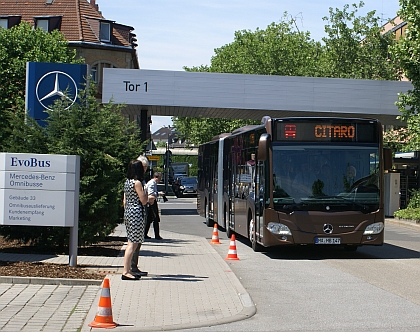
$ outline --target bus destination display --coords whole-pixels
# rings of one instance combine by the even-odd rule
[[[352,122],[342,123],[336,122],[332,123],[312,122],[302,122],[296,121],[292,122],[278,121],[275,124],[276,141],[289,141],[312,142],[320,141],[351,142],[378,142],[377,129],[377,125],[375,122],[371,123],[362,123]]]

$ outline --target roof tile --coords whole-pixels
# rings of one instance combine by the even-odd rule
[[[0,15],[20,15],[23,20],[28,22],[34,26],[34,17],[45,16],[62,16],[61,28],[60,30],[69,42],[84,42],[101,43],[99,36],[99,23],[98,19],[105,19],[100,11],[99,12],[95,1],[79,0],[54,0],[51,4],[47,4],[45,0],[33,0],[29,1],[9,0],[0,0]],[[131,47],[130,41],[128,39],[126,34],[122,35],[119,29],[113,29],[113,44]],[[118,27],[126,27],[128,31],[133,31],[132,27],[122,25],[118,23]]]

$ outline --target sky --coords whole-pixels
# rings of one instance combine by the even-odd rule
[[[282,0],[216,0],[208,1],[186,0],[125,0],[121,1],[109,0],[95,0],[105,18],[121,24],[132,26],[137,39],[137,53],[141,69],[183,71],[183,66],[191,67],[210,64],[215,48],[219,48],[234,41],[234,31],[264,29],[273,22],[278,23],[286,12],[290,16],[295,18],[299,29],[303,31],[309,31],[313,40],[320,41],[325,36],[324,29],[325,22],[321,18],[328,16],[330,7],[342,10],[346,4],[359,3],[359,0],[294,0],[290,1]],[[384,25],[389,18],[394,18],[399,7],[399,0],[364,0],[364,6],[359,12],[360,16],[375,9],[377,16],[383,18]],[[171,117],[152,116],[151,132],[155,132],[163,126],[172,125]]]

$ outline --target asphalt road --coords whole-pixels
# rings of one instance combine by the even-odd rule
[[[282,248],[260,253],[254,253],[246,239],[238,238],[236,242],[239,261],[228,261],[229,265],[251,296],[257,307],[257,314],[247,320],[218,326],[188,330],[192,331],[344,331],[348,332],[373,331],[420,331],[420,230],[387,223],[385,236],[386,242],[382,247],[362,247],[355,253],[329,247],[304,247]],[[175,199],[160,205],[162,216],[161,228],[169,231],[200,236],[211,239],[213,229],[204,225],[204,218],[197,216],[195,199]],[[215,250],[224,258],[228,255],[229,241],[224,232],[219,231],[220,245],[214,245]]]

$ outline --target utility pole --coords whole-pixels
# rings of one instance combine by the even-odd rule
[[[166,144],[165,161],[165,192],[168,192],[169,176],[169,170],[171,166],[172,161],[171,159],[172,153],[169,149],[169,144]]]
[[[176,131],[169,135],[168,136],[168,141],[166,145],[165,160],[165,190],[167,193],[168,189],[169,179],[170,169],[172,162],[172,153],[170,150],[170,145],[178,141],[179,139],[182,143],[184,140],[184,138],[181,138],[181,134],[180,133]]]

